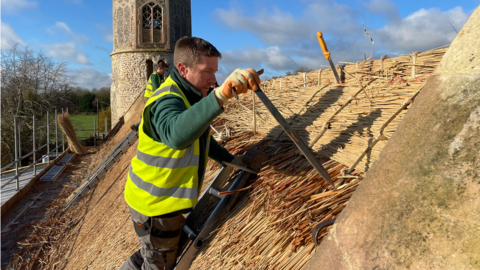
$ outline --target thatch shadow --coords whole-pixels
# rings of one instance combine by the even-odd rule
[[[361,133],[366,129],[370,133],[371,127],[376,120],[380,117],[382,113],[380,109],[377,109],[364,116],[360,116],[357,121],[348,126],[347,128],[341,131],[339,136],[338,136],[327,144],[321,147],[328,149],[336,149],[328,152],[329,154],[322,153],[321,154],[322,150],[316,152],[316,154],[320,154],[324,157],[331,159],[340,149],[344,149],[346,145],[350,140],[350,139],[356,132]]]
[[[300,136],[309,132],[305,129],[310,126],[323,114],[344,95],[343,87],[332,87],[320,97],[313,98],[309,105],[309,109],[298,115],[293,115],[286,120],[291,124],[295,121],[295,132],[302,138],[309,138],[309,136]],[[371,128],[376,119],[381,118],[381,110],[374,110],[365,115],[360,115],[357,120],[341,131],[339,136],[322,146],[322,149],[330,149],[327,151],[320,150],[313,153],[323,162],[332,159],[335,154],[342,149],[344,149],[355,133],[371,132]],[[291,140],[284,132],[282,136],[277,135],[284,130],[280,125],[277,125],[260,141],[245,150],[256,149],[269,153],[269,149],[274,147],[278,148],[278,144],[283,144],[285,148],[292,148],[299,152]],[[295,165],[303,158],[300,154],[289,166],[274,167],[274,169],[288,175],[294,175],[298,174],[299,170],[303,170],[309,167]],[[369,153],[367,156],[367,167],[369,165],[371,158]],[[309,145],[311,139],[303,139],[305,144]],[[326,133],[330,132],[327,129]],[[337,104],[340,106],[343,104]]]
[[[301,114],[297,112],[303,108],[296,108],[296,113],[290,117],[286,119],[291,127],[295,123],[294,129],[297,134],[304,138],[308,138],[308,136],[302,136],[302,134],[309,133],[305,130],[310,126],[323,114],[344,95],[344,87],[333,87],[325,89],[325,92],[318,92],[315,96],[310,102],[307,110],[303,110]],[[273,137],[274,139],[273,143],[280,140],[286,140],[290,141],[290,138],[283,132],[283,128],[279,125],[274,127],[265,138],[269,139]],[[308,145],[309,143],[309,138],[303,142]],[[276,135],[281,133],[281,136]]]

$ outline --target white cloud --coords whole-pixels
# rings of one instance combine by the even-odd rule
[[[327,64],[316,37],[316,32],[322,31],[335,61],[359,59],[365,50],[370,50],[371,44],[368,38],[364,33],[361,25],[356,22],[359,17],[359,11],[333,1],[310,1],[300,15],[296,17],[288,11],[283,11],[274,6],[271,10],[261,10],[256,14],[245,16],[237,7],[229,10],[220,9],[214,10],[214,18],[218,24],[224,25],[233,30],[240,31],[245,31],[258,37],[267,47],[266,49],[252,48],[221,52],[223,56],[220,62],[223,68],[219,72],[219,78],[224,78],[237,67],[252,67],[265,66],[267,76],[282,75],[287,71],[292,71],[302,66],[314,69],[318,69]]]
[[[111,74],[102,73],[94,69],[83,67],[79,70],[70,70],[70,75],[73,76],[73,83],[81,87],[87,88],[91,88],[96,87],[96,88],[105,87],[110,87],[112,82]]]
[[[83,64],[88,64],[89,62],[89,61],[84,54],[78,54],[76,58],[77,62]]]
[[[24,46],[26,45],[22,38],[20,38],[16,32],[10,25],[10,24],[3,22],[1,22],[1,49],[3,50],[7,50],[11,48],[12,48],[13,44],[17,43]]]
[[[450,22],[459,32],[470,16],[471,15],[464,12],[461,7],[456,7],[447,11],[442,11],[436,8],[426,9],[421,9],[411,14],[404,19],[387,25],[380,29],[375,29],[371,31],[372,35],[378,39],[383,46],[387,45],[392,50],[401,51],[405,53],[410,53],[414,51],[423,51],[451,43],[457,34],[450,25]]]
[[[234,51],[228,51],[222,52],[222,58],[219,62],[223,65],[230,65],[250,67],[253,65],[259,65],[263,63],[272,69],[277,70],[284,70],[289,69],[292,65],[296,65],[294,61],[288,56],[284,54],[279,47],[273,46],[265,49],[261,49],[253,48],[246,50],[238,49]]]
[[[257,37],[268,49],[250,48],[222,52],[223,57],[220,63],[222,67],[218,73],[220,78],[227,76],[234,68],[242,66],[254,67],[260,65],[267,67],[278,74],[284,74],[284,70],[293,70],[300,66],[305,66],[313,69],[324,68],[320,65],[328,65],[322,53],[315,35],[317,31],[322,31],[334,62],[343,61],[353,62],[363,59],[364,51],[369,57],[372,45],[369,38],[364,32],[360,19],[361,16],[383,16],[386,20],[386,25],[377,30],[367,24],[366,27],[375,42],[373,54],[377,60],[382,52],[399,52],[410,53],[414,51],[423,51],[451,43],[456,35],[449,22],[459,31],[468,19],[470,14],[459,7],[444,11],[435,8],[427,9],[421,9],[404,18],[400,15],[397,5],[390,0],[373,0],[363,4],[363,8],[356,9],[335,1],[303,1],[305,7],[300,16],[295,16],[287,10],[282,10],[275,6],[269,9],[260,10],[256,13],[244,13],[242,9],[238,7],[227,9],[216,9],[213,13],[213,17],[217,24],[240,33],[247,32]]]
[[[11,13],[17,13],[21,10],[25,8],[36,8],[38,5],[36,1],[16,0],[1,0],[1,2],[2,12]]]
[[[66,33],[72,37],[73,37],[74,40],[79,43],[84,42],[90,42],[90,38],[88,36],[81,34],[77,34],[73,31],[71,29],[66,23],[62,22],[55,22],[57,23],[53,26],[46,29],[47,34],[51,34],[49,35],[55,34],[55,30],[59,30],[62,32]]]
[[[77,48],[75,42],[66,42],[68,43],[49,44],[41,45],[47,52],[51,56],[61,60],[71,61],[86,65],[90,63],[88,59],[83,52]]]
[[[372,0],[371,2],[367,3],[364,4],[364,5],[370,13],[377,15],[381,15],[385,16],[388,22],[396,22],[401,20],[402,19],[399,13],[397,6],[392,2],[388,0]]]
[[[359,17],[359,11],[333,1],[321,1],[309,3],[298,17],[293,16],[290,12],[281,10],[275,6],[268,10],[262,10],[252,16],[244,16],[241,10],[237,8],[228,10],[220,9],[216,9],[213,14],[214,18],[218,24],[226,26],[233,30],[246,31],[255,35],[265,44],[271,46],[279,46],[298,45],[305,41],[312,42],[316,41],[316,32],[321,31],[325,33],[332,33],[340,35],[345,34],[350,35],[358,30],[361,35],[363,31],[356,21]]]
[[[281,72],[294,69],[298,67],[298,64],[288,55],[277,46],[273,46],[264,49],[252,48],[223,51],[221,60],[219,62],[220,70],[216,73],[217,81],[220,83],[237,68],[250,68],[259,69],[263,66],[268,68],[267,72]],[[276,75],[274,73],[265,75]]]
[[[113,31],[111,27],[108,27],[104,25],[100,24],[95,24],[97,28],[101,31],[102,35],[104,41],[111,42],[113,42]]]
[[[214,16],[218,19],[220,23],[234,30],[245,30],[255,35],[267,45],[276,45],[280,46],[288,44],[296,44],[298,39],[305,39],[309,32],[308,28],[310,28],[304,24],[307,22],[294,18],[290,13],[282,11],[275,7],[273,7],[273,14],[270,14],[266,11],[262,11],[253,17],[249,17],[243,16],[235,10],[228,10],[218,9],[214,11]]]
[[[82,43],[86,43],[91,42],[90,38],[86,35],[80,34],[75,33],[66,23],[62,22],[56,22],[53,26],[46,29],[46,33],[52,35],[58,33],[64,33],[73,38],[73,41],[61,43],[53,44],[45,44],[41,46],[47,51],[49,55],[58,59],[68,61],[72,61],[80,64],[87,65],[90,63],[87,57],[84,53],[82,49],[83,47]]]

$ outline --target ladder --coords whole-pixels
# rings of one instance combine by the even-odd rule
[[[121,156],[127,152],[130,147],[139,139],[136,133],[131,130],[127,135],[102,161],[83,182],[81,189],[74,196],[65,206],[63,210],[64,211],[68,210],[69,207],[86,195],[88,191],[94,187],[95,185],[121,157]]]
[[[234,198],[234,194],[220,197],[218,194],[220,189],[224,186],[233,170],[233,168],[228,166],[221,169],[220,171],[209,186],[203,193],[198,203],[186,217],[186,222],[183,228],[180,240],[180,246],[186,246],[174,269],[179,270],[184,270],[189,269],[196,256],[202,247],[206,244],[206,240],[209,235],[216,227],[221,214],[225,211],[229,211],[235,202]],[[242,171],[235,179],[228,189],[230,191],[242,188],[250,178],[256,176],[249,172]],[[195,228],[195,222],[202,217],[201,216],[206,209],[205,208],[210,200],[216,200],[217,202],[214,209],[200,228]]]
[[[179,246],[184,252],[177,261],[174,269],[179,270],[184,270],[189,269],[196,256],[205,244],[210,233],[215,230],[220,217],[223,213],[231,211],[240,193],[238,192],[228,195],[220,196],[218,192],[228,186],[227,190],[232,191],[242,189],[249,181],[257,177],[257,172],[261,170],[261,164],[269,159],[267,155],[255,150],[247,152],[243,161],[250,166],[239,167],[233,164],[223,162],[228,166],[223,167],[217,174],[208,187],[203,192],[197,204],[193,209],[186,217],[186,222],[181,233]],[[229,186],[227,182],[235,168],[242,170],[235,178]],[[208,215],[204,222],[201,222],[206,215]],[[212,202],[215,206],[211,207]],[[212,207],[213,211],[209,212]]]

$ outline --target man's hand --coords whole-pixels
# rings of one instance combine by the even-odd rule
[[[235,87],[235,94],[247,93],[248,89],[253,90],[257,90],[257,86],[260,82],[260,78],[256,71],[252,69],[236,69],[232,74],[228,76],[224,83],[219,87],[215,89],[215,95],[220,101],[224,102],[233,97],[233,88]]]

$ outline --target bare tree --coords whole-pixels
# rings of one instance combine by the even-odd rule
[[[23,152],[30,151],[32,129],[31,124],[33,115],[38,120],[37,125],[37,136],[44,142],[46,139],[46,111],[49,110],[52,116],[55,108],[59,109],[71,103],[69,96],[72,92],[72,88],[69,84],[70,79],[67,75],[67,68],[65,62],[58,62],[47,56],[41,52],[36,52],[27,47],[21,48],[18,44],[14,44],[11,49],[1,52],[1,115],[1,125],[2,131],[1,136],[1,140],[10,146],[13,145],[13,118],[18,116],[20,124],[22,147]],[[14,147],[10,147],[11,151],[14,151]],[[10,153],[12,157],[14,153]]]

